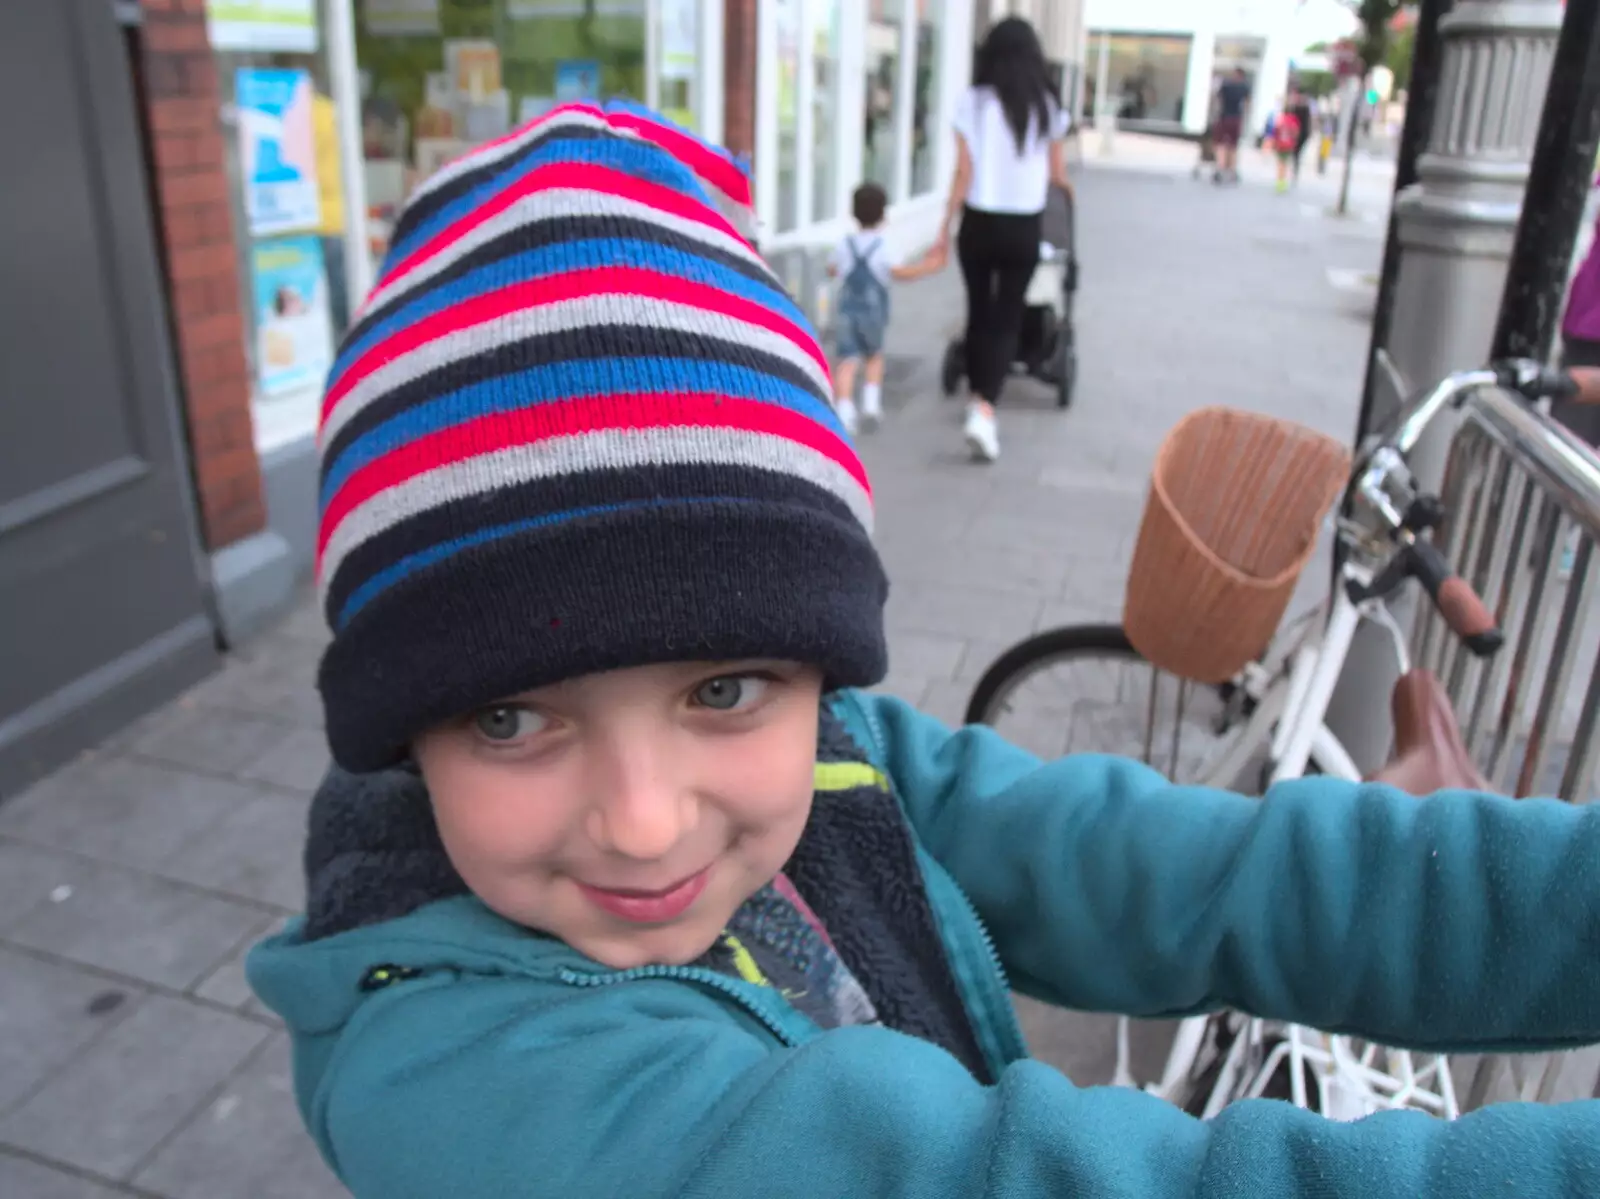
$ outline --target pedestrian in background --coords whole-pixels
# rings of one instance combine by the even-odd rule
[[[946,253],[959,219],[958,253],[967,293],[965,348],[971,397],[963,433],[975,459],[991,463],[1000,455],[994,408],[1017,351],[1028,283],[1039,261],[1043,216],[1051,185],[1071,191],[1066,171],[1064,141],[1070,122],[1053,91],[1041,43],[1033,27],[1022,18],[1007,17],[993,26],[979,49],[973,85],[959,100],[955,117],[958,157],[938,249]]]
[[[1251,93],[1248,77],[1243,68],[1235,68],[1231,76],[1220,85],[1217,92],[1218,113],[1214,133],[1217,155],[1217,169],[1213,179],[1218,184],[1238,181],[1237,160],[1238,146],[1245,124]]]

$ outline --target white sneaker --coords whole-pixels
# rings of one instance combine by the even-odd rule
[[[882,423],[883,415],[881,389],[877,386],[869,384],[864,387],[860,409],[860,415],[864,427],[870,430],[876,428]]]
[[[857,435],[859,423],[857,408],[855,402],[849,398],[836,398],[835,403],[835,410],[848,435],[852,437]]]
[[[975,401],[969,403],[964,428],[964,437],[976,460],[994,462],[1000,455],[996,423],[992,412],[982,403]]]

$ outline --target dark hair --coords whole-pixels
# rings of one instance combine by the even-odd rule
[[[854,191],[852,201],[852,212],[855,219],[863,228],[873,228],[882,223],[888,204],[888,199],[885,189],[878,184],[869,182],[861,185]]]
[[[991,88],[998,97],[1007,121],[1016,139],[1019,154],[1025,150],[1030,123],[1036,119],[1039,132],[1044,137],[1051,126],[1055,100],[1052,94],[1049,75],[1041,43],[1032,25],[1021,17],[1005,17],[991,27],[978,51],[974,79],[974,86]]]

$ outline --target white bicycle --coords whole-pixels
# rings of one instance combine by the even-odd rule
[[[986,672],[970,699],[966,720],[996,726],[1010,739],[1049,758],[1075,752],[1113,752],[1143,759],[1180,782],[1252,791],[1313,771],[1358,782],[1362,774],[1325,719],[1359,626],[1368,621],[1387,632],[1401,678],[1393,698],[1396,754],[1382,777],[1419,795],[1450,787],[1488,788],[1464,743],[1448,697],[1435,676],[1412,668],[1407,636],[1387,602],[1413,582],[1421,585],[1461,644],[1476,656],[1492,655],[1503,642],[1494,617],[1428,537],[1448,516],[1439,499],[1420,490],[1405,460],[1429,425],[1478,389],[1500,387],[1533,401],[1567,396],[1600,403],[1600,371],[1559,372],[1520,359],[1450,376],[1404,405],[1392,427],[1368,441],[1358,456],[1334,530],[1341,548],[1338,581],[1327,601],[1284,628],[1269,651],[1227,683],[1209,687],[1164,675],[1144,660],[1118,625],[1081,625],[1046,631],[1007,650]],[[1412,1107],[1453,1119],[1460,1110],[1448,1061],[1230,1011],[1181,1021],[1161,1078],[1144,1088],[1206,1118],[1236,1099],[1270,1096],[1343,1120],[1387,1108]],[[1131,1085],[1128,1020],[1119,1021],[1116,1083]],[[1165,715],[1171,734],[1156,737]]]

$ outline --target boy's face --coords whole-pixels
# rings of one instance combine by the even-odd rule
[[[739,905],[778,873],[797,845],[811,808],[821,676],[812,668],[777,662],[651,666],[587,676],[505,700],[426,733],[414,746],[448,855],[472,891],[492,909],[517,923],[551,934],[612,969],[690,962],[709,948]]]

